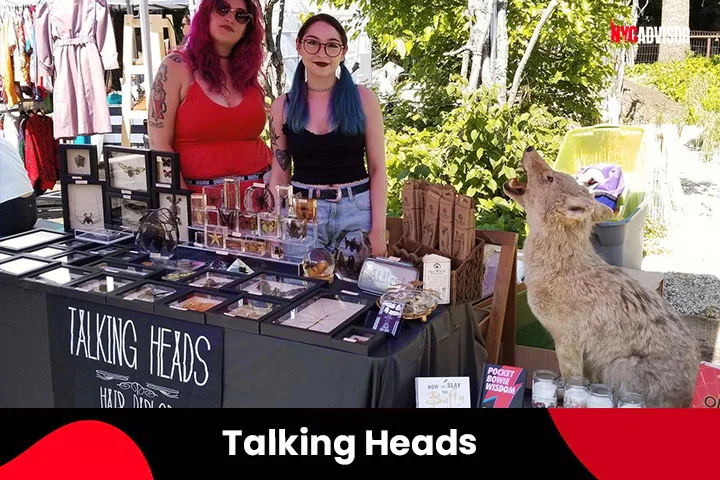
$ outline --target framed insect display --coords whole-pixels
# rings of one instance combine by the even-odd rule
[[[169,297],[188,290],[173,284],[154,281],[148,282],[139,281],[115,290],[111,294],[107,296],[107,304],[120,307],[148,313],[154,313],[155,304],[165,300]]]
[[[117,194],[111,191],[108,195],[110,220],[111,226],[116,229],[134,231],[138,229],[142,217],[151,206],[150,199],[146,197],[131,195]]]
[[[317,218],[317,200],[297,197],[294,202],[294,212],[296,218],[304,220],[308,222],[315,222]]]
[[[282,231],[282,236],[284,240],[299,241],[305,240],[307,236],[307,223],[304,219],[292,218],[283,218]]]
[[[363,316],[374,306],[374,302],[368,298],[329,292],[319,292],[314,295],[299,305],[289,309],[274,319],[267,320],[260,325],[261,334],[278,337],[328,347],[332,344],[332,337]]]
[[[176,219],[179,231],[179,239],[184,242],[189,242],[189,236],[188,228],[191,224],[191,198],[192,192],[179,190],[164,190],[156,189],[156,198],[155,205],[159,208],[167,208]]]
[[[262,298],[256,298],[249,296],[226,302],[210,310],[206,314],[206,320],[208,324],[256,334],[260,334],[260,323],[287,306],[285,303],[274,300]]]
[[[201,193],[192,193],[190,202],[191,204],[191,225],[197,227],[204,227],[206,220],[206,214],[205,212],[207,204],[206,203],[206,196]]]
[[[267,250],[266,246],[266,242],[261,240],[243,240],[243,251],[248,254],[260,256],[265,256]]]
[[[104,229],[109,220],[106,210],[105,194],[106,190],[103,182],[89,181],[62,182],[63,208],[63,223],[66,231],[73,231],[77,229],[90,230],[99,230]]]
[[[292,185],[277,185],[276,188],[277,193],[276,196],[277,200],[276,202],[277,206],[276,210],[278,215],[282,217],[286,217],[294,215],[293,208],[293,189]]]
[[[150,150],[113,146],[104,146],[104,157],[107,168],[107,179],[109,187],[114,190],[119,190],[124,193],[135,192],[143,194],[148,194],[151,181],[151,176],[152,170],[150,158]]]
[[[280,236],[280,225],[278,217],[274,214],[268,213],[262,213],[258,215],[258,228],[257,233],[259,236],[270,237],[276,238]]]
[[[217,210],[218,218],[218,226],[225,227],[230,231],[237,231],[237,215],[239,212],[238,210],[232,209],[221,208]]]
[[[155,187],[171,189],[180,189],[180,171],[179,154],[174,152],[157,151],[153,150],[151,153],[151,159],[150,164],[152,169],[151,173],[152,177],[152,183]]]
[[[59,144],[60,164],[61,174],[63,178],[69,178],[77,180],[87,179],[88,180],[99,180],[97,148],[95,145],[73,144]]]
[[[261,183],[255,183],[245,190],[244,199],[244,206],[246,211],[255,213],[274,212],[275,210],[275,199],[270,189],[266,188],[266,185]]]
[[[223,193],[224,185],[211,185],[202,187],[202,192],[206,199],[206,207],[220,208],[224,207],[223,202]]]
[[[284,301],[294,302],[325,283],[321,281],[296,276],[267,273],[264,272],[250,278],[243,282],[232,286],[232,289],[240,293],[245,293],[258,296],[270,297]]]
[[[258,227],[258,219],[256,214],[250,213],[242,213],[240,212],[237,216],[237,227],[236,231],[240,233],[251,234],[256,234]]]

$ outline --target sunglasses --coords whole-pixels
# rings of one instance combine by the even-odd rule
[[[243,9],[232,9],[229,4],[221,0],[214,3],[214,9],[217,14],[221,17],[226,17],[231,11],[234,15],[234,18],[237,23],[243,25],[247,24],[254,17],[249,13]]]

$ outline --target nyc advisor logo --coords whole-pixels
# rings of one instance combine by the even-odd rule
[[[663,26],[659,27],[637,27],[633,25],[616,25],[612,19],[610,21],[610,35],[611,41],[615,43],[628,42],[633,44],[680,45],[690,44],[690,27]]]

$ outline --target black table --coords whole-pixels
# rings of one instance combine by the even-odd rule
[[[418,376],[470,376],[472,404],[476,404],[479,382],[487,355],[471,305],[440,306],[425,323],[418,320],[405,322],[397,338],[390,338],[370,356],[366,356],[265,336],[225,329],[224,344],[223,407],[413,407],[415,403],[414,379]],[[9,284],[0,284],[0,407],[54,407],[53,401],[46,293]],[[352,288],[337,281],[333,289]]]

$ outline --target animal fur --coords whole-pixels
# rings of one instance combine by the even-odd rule
[[[529,306],[554,339],[562,376],[566,378],[579,375],[587,377],[594,383],[605,383],[617,391],[631,391],[644,394],[647,407],[689,407],[700,360],[698,345],[679,316],[663,298],[623,273],[621,269],[608,265],[593,249],[590,240],[592,224],[608,219],[612,214],[610,209],[596,201],[589,192],[569,175],[552,170],[531,146],[523,155],[522,166],[527,175],[527,184],[514,179],[504,185],[505,193],[523,207],[526,212],[530,231],[524,247],[524,257]]]

